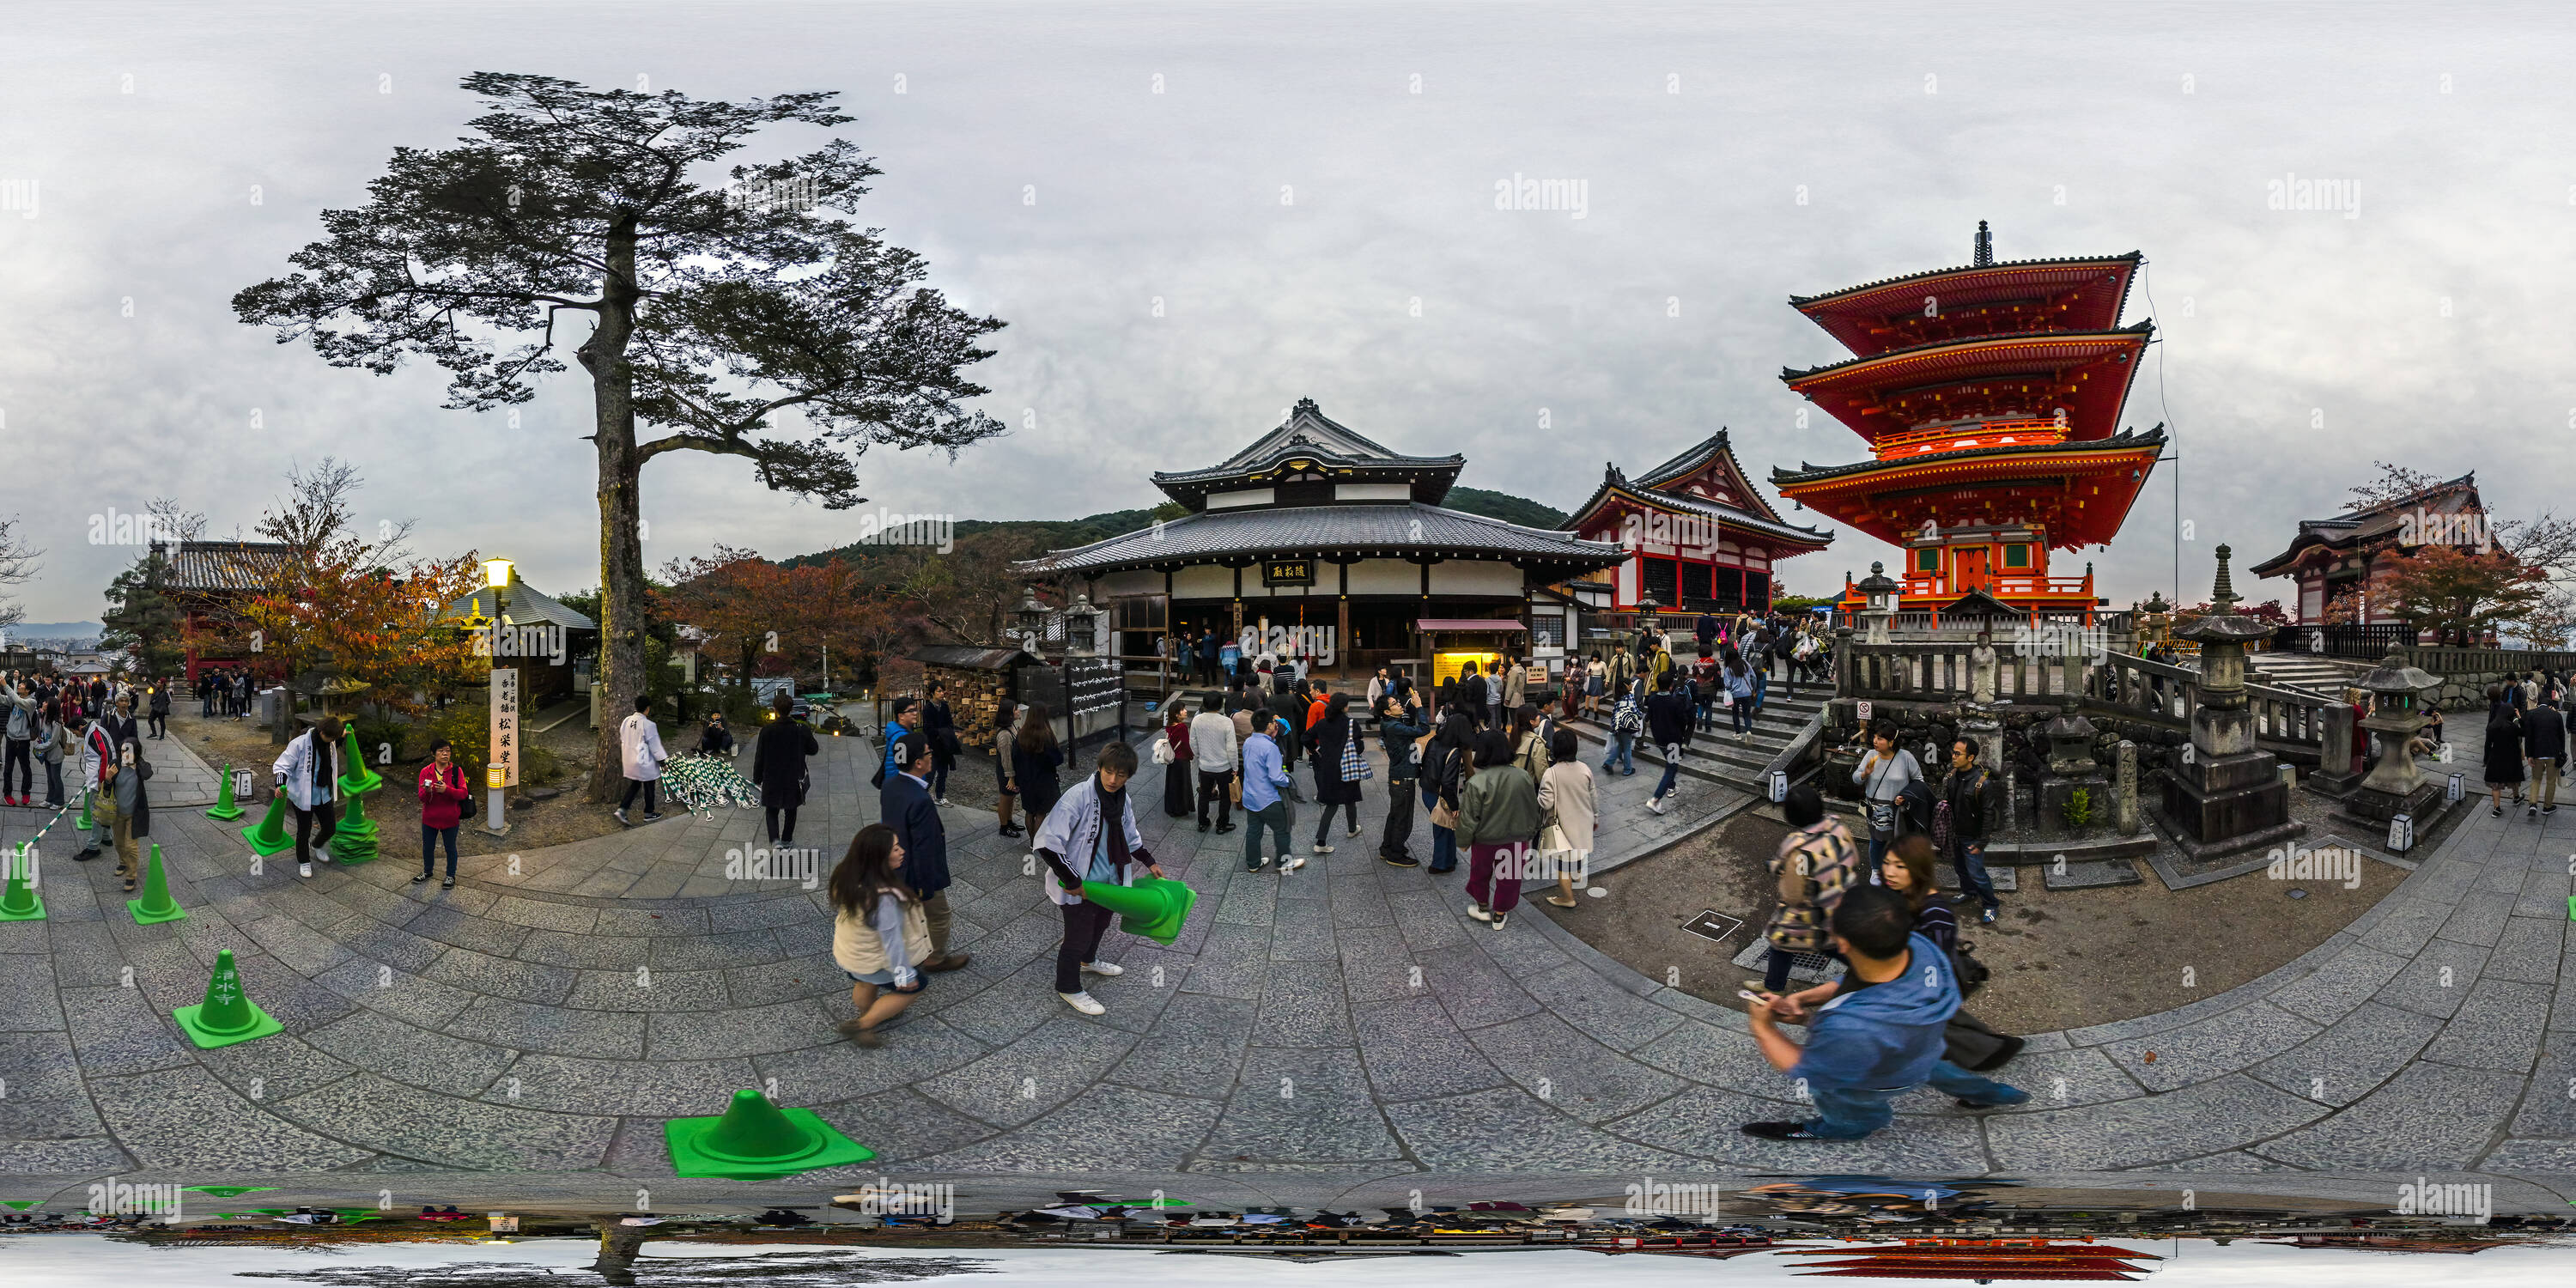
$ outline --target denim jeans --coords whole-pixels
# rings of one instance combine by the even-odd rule
[[[1454,870],[1457,864],[1457,843],[1454,829],[1434,823],[1432,827],[1432,858],[1429,871],[1433,873],[1445,873]]]
[[[1629,733],[1614,733],[1610,737],[1610,749],[1603,763],[1603,770],[1619,769],[1624,773],[1634,774],[1633,755],[1637,735]]]
[[[1665,765],[1661,778],[1653,794],[1654,798],[1659,800],[1668,797],[1675,792],[1681,755],[1679,744],[1664,747]]]
[[[1733,731],[1739,734],[1749,733],[1754,726],[1755,699],[1749,696],[1734,699],[1734,705],[1729,709]]]
[[[1752,667],[1753,693],[1753,710],[1757,713],[1761,710],[1767,697],[1768,667]]]
[[[421,828],[423,855],[423,877],[433,876],[435,844],[440,839],[444,840],[447,858],[446,878],[452,882],[456,875],[458,826],[452,825],[442,828],[435,828],[423,822]]]
[[[1245,810],[1245,862],[1248,870],[1260,867],[1263,858],[1261,842],[1265,827],[1273,834],[1277,856],[1284,858],[1291,852],[1293,842],[1289,833],[1288,806],[1284,800],[1274,800],[1270,805],[1258,810]]]
[[[1892,1122],[1893,1114],[1890,1099],[1908,1088],[1874,1089],[1822,1087],[1810,1084],[1809,1094],[1819,1113],[1803,1125],[1810,1134],[1829,1139],[1861,1139]],[[1926,1081],[1940,1092],[1981,1106],[2019,1104],[2029,1100],[2028,1092],[1976,1075],[1944,1060],[1937,1063]]]
[[[1955,838],[1954,862],[1959,888],[1963,893],[1973,893],[1988,909],[2000,906],[1983,857],[1987,842],[1981,839]]]

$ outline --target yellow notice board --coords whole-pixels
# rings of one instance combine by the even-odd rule
[[[1474,662],[1479,674],[1490,675],[1500,660],[1500,653],[1488,650],[1441,650],[1433,652],[1432,687],[1461,678],[1465,665]]]

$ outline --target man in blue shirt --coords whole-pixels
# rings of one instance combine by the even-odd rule
[[[883,761],[879,775],[881,788],[902,770],[895,750],[903,736],[919,727],[921,716],[918,699],[904,698],[897,700],[893,716],[881,732],[881,740],[884,748]]]
[[[1242,804],[1246,822],[1245,871],[1259,871],[1269,862],[1262,853],[1261,840],[1265,826],[1273,832],[1282,876],[1304,865],[1304,857],[1295,853],[1289,834],[1288,809],[1280,793],[1293,782],[1284,765],[1279,739],[1289,736],[1285,723],[1272,716],[1267,729],[1246,739],[1242,748]]]
[[[1751,1031],[1768,1062],[1803,1085],[1818,1114],[1806,1122],[1752,1122],[1739,1128],[1746,1135],[1779,1140],[1858,1140],[1893,1121],[1892,1097],[1925,1081],[1972,1112],[2027,1103],[2029,1093],[1970,1073],[1945,1059],[1945,1026],[1959,1008],[1960,996],[1949,958],[1935,943],[1912,930],[1913,912],[1903,896],[1881,885],[1855,886],[1843,895],[1832,915],[1833,941],[1850,965],[1845,979],[1787,997],[1766,994],[1748,1008]],[[1809,1038],[1803,1047],[1778,1032],[1777,1020],[1807,1018]]]

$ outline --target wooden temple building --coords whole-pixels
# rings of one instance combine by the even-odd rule
[[[1580,592],[1607,585],[1595,607],[1612,614],[1636,613],[1647,600],[1662,612],[1701,613],[1766,612],[1776,594],[1775,566],[1778,560],[1825,549],[1832,534],[1787,523],[1753,487],[1732,450],[1728,431],[1722,427],[1716,434],[1632,479],[1608,463],[1600,486],[1561,526],[1590,540],[1617,544],[1628,552],[1625,562],[1574,586]]]
[[[2154,324],[2119,324],[2140,254],[1996,263],[1987,226],[1980,222],[1971,265],[1923,272],[1790,301],[1856,356],[1846,361],[1782,373],[1783,382],[1864,439],[1871,458],[1854,464],[1775,469],[1771,481],[1783,496],[1905,550],[1899,611],[1938,613],[1963,601],[2038,615],[2090,614],[2099,603],[2090,572],[2072,576],[2053,570],[2051,554],[2107,544],[2114,537],[2167,442],[2160,426],[2140,434],[2118,428],[2123,406]],[[1846,586],[1845,607],[1860,607],[1858,589]]]
[[[1152,661],[1172,636],[1195,641],[1204,631],[1237,641],[1246,655],[1304,656],[1322,676],[1361,676],[1388,662],[1437,680],[1473,659],[1483,669],[1502,656],[1539,660],[1558,670],[1577,630],[1574,600],[1549,587],[1627,562],[1629,553],[1616,545],[1449,508],[1442,504],[1466,462],[1462,455],[1419,456],[1399,453],[1325,416],[1312,399],[1300,399],[1283,422],[1225,460],[1204,469],[1153,475],[1152,482],[1186,513],[1125,534],[1019,564],[1024,575],[1052,579],[1110,612],[1117,656]]]
[[[2388,562],[2427,544],[2448,543],[2474,546],[2481,535],[2493,546],[2473,472],[2409,494],[2351,508],[2325,518],[2300,521],[2287,549],[2250,567],[2256,576],[2290,578],[2297,584],[2294,625],[2403,626],[2391,597],[2380,593]]]
[[[2150,1270],[2130,1263],[2164,1261],[2161,1255],[2083,1240],[2042,1237],[2002,1238],[1935,1238],[1906,1238],[1896,1243],[1784,1250],[1782,1256],[1825,1258],[1801,1263],[1800,1276],[1905,1279],[1955,1279],[1986,1283],[2002,1281],[2135,1281]]]

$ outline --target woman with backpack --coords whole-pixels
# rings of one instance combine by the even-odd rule
[[[1514,750],[1513,760],[1536,784],[1543,778],[1551,761],[1549,747],[1538,707],[1532,705],[1524,705],[1510,711],[1510,739]]]
[[[875,1048],[885,1044],[879,1028],[906,1009],[926,983],[917,968],[930,957],[932,948],[924,906],[902,878],[903,853],[895,830],[882,822],[860,828],[829,880],[835,915],[832,956],[852,982],[851,998],[857,1016],[835,1026],[859,1046]]]
[[[1358,743],[1347,710],[1352,695],[1334,692],[1324,704],[1322,717],[1314,726],[1310,737],[1315,750],[1313,762],[1319,808],[1315,837],[1311,850],[1318,855],[1335,851],[1328,841],[1331,822],[1337,806],[1345,814],[1347,837],[1360,836],[1358,813],[1362,783],[1371,773]]]
[[[1457,859],[1457,825],[1462,791],[1467,775],[1468,749],[1475,731],[1472,719],[1463,708],[1450,710],[1423,752],[1420,785],[1421,799],[1432,827],[1432,860],[1428,872],[1442,874],[1455,870]]]
[[[1614,701],[1610,722],[1609,749],[1602,766],[1605,773],[1615,768],[1624,776],[1632,776],[1637,772],[1633,763],[1633,754],[1637,739],[1646,731],[1646,721],[1642,707],[1634,690],[1635,682],[1631,681],[1620,689]]]
[[[1725,662],[1721,680],[1729,697],[1732,726],[1741,744],[1749,744],[1754,723],[1755,707],[1755,687],[1749,666],[1742,655],[1731,650]]]
[[[1812,783],[1791,788],[1783,802],[1784,815],[1791,829],[1768,864],[1776,883],[1777,907],[1765,933],[1770,950],[1760,991],[1777,995],[1785,988],[1796,954],[1831,954],[1830,918],[1835,905],[1852,885],[1865,882],[1855,841],[1840,820],[1828,817],[1821,795]]]

